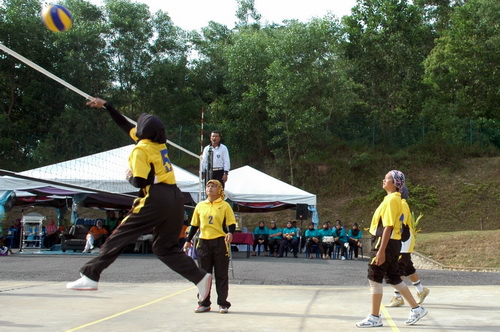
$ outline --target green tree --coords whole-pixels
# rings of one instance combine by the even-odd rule
[[[425,62],[426,74],[426,80],[437,94],[439,109],[451,116],[469,119],[491,119],[500,120],[500,92],[499,88],[500,76],[500,26],[500,2],[492,0],[470,0],[465,5],[456,8],[451,18],[452,24],[437,41],[436,46]]]
[[[397,129],[403,124],[407,126],[419,120],[423,102],[426,95],[426,91],[422,83],[422,78],[424,73],[423,62],[433,46],[431,28],[423,23],[421,10],[407,1],[391,0],[368,0],[359,2],[354,8],[351,16],[344,17],[345,35],[345,56],[348,61],[349,75],[361,88],[359,94],[363,100],[367,111],[366,118],[371,118],[377,121],[379,130],[383,137],[378,139],[387,144],[396,143],[414,143],[414,137],[403,137]]]
[[[268,112],[271,147],[276,162],[283,165],[289,170],[290,182],[294,183],[294,170],[308,161],[319,161],[328,150],[331,142],[331,129],[346,110],[349,102],[345,99],[347,93],[343,87],[349,87],[349,81],[341,67],[338,45],[341,31],[337,21],[327,18],[314,20],[309,23],[290,22],[283,28],[274,32],[271,56],[273,60],[267,70],[267,84],[266,89],[269,101]]]
[[[240,22],[237,22],[237,28],[253,27],[258,29],[260,26],[260,22],[261,16],[256,9],[255,4],[255,0],[235,0],[238,4],[238,8],[236,12],[236,16]]]
[[[50,128],[64,109],[73,96],[58,83],[22,63],[13,57],[2,54],[0,64],[0,98],[2,102],[2,121],[0,121],[0,135],[2,139],[2,164],[15,170],[19,170],[38,165],[39,161],[35,153],[36,149],[44,142]],[[65,33],[54,33],[43,27],[39,15],[41,4],[38,0],[25,1],[11,0],[2,2],[1,12],[0,37],[3,44],[56,75],[65,78],[71,83],[76,84],[79,79],[71,75],[77,73],[72,65],[66,66],[66,62],[72,62],[72,57],[66,57],[72,48],[64,41],[72,39]]]
[[[432,26],[435,32],[439,33],[444,30],[448,28],[450,23],[450,19],[455,7],[463,5],[467,0],[415,0],[414,4],[421,8],[423,12],[424,21]]]

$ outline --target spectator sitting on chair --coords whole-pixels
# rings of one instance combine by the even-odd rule
[[[53,219],[48,219],[48,223],[45,227],[45,236],[43,240],[43,246],[46,248],[51,248],[56,242],[59,236],[59,232],[58,228]]]
[[[298,258],[298,251],[299,241],[297,235],[297,228],[293,227],[292,225],[292,221],[288,221],[287,223],[287,227],[283,229],[282,233],[283,239],[280,245],[278,258],[279,257],[283,257],[283,255],[285,251],[285,249],[289,250],[291,246],[293,252],[294,258]]]
[[[358,259],[358,255],[359,247],[362,247],[361,239],[362,237],[362,233],[360,229],[358,228],[358,224],[354,223],[351,229],[349,230],[348,235],[348,242],[350,246],[354,249],[354,253],[355,259],[356,261]]]
[[[326,259],[332,255],[334,243],[333,245],[333,231],[330,227],[330,222],[327,221],[323,223],[323,227],[319,232],[321,240],[320,244],[322,248],[321,253],[322,251],[322,259]]]
[[[116,216],[114,211],[113,210],[109,210],[107,211],[106,212],[106,217],[105,224],[104,222],[105,227],[109,233],[112,233],[116,228],[119,224],[123,218],[121,218],[121,220],[117,217]]]
[[[256,247],[259,245],[263,245],[265,254],[265,256],[268,256],[268,229],[265,225],[265,221],[260,221],[258,227],[255,228],[253,232],[254,237],[253,250],[252,256],[256,256]]]
[[[334,230],[333,228],[334,245],[337,245],[341,247],[341,259],[344,260],[346,259],[347,255],[348,239],[345,231],[340,220],[336,220],[336,224]]]
[[[275,221],[271,221],[271,228],[267,230],[269,231],[268,246],[270,251],[270,255],[277,257],[278,255],[278,251],[281,244],[283,238],[282,235],[282,229],[277,227],[276,223]]]
[[[317,249],[315,250],[320,250],[323,256],[324,256],[323,247],[321,246],[320,239],[320,235],[319,230],[315,229],[315,225],[311,221],[308,228],[305,232],[306,244],[306,252],[309,256],[310,259],[313,259],[314,257],[311,252],[311,249],[312,245],[316,245]]]
[[[153,234],[149,233],[151,234],[145,234],[138,237],[137,242],[135,242],[134,252],[136,253],[140,252],[141,248],[143,245],[146,246],[146,248],[142,248],[145,250],[143,251],[146,251],[147,246],[150,244],[152,244],[154,238]],[[149,244],[147,242],[146,244],[146,241],[150,243]]]
[[[100,219],[98,219],[96,225],[91,227],[91,228],[88,233],[86,239],[87,240],[83,253],[90,253],[93,248],[94,248],[94,243],[97,247],[98,246],[102,245],[104,243],[105,237],[108,233],[108,232],[103,226],[103,221]]]

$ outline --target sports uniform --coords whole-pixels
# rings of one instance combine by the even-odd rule
[[[414,226],[409,206],[406,200],[408,197],[408,190],[405,186],[402,191],[402,208],[403,228],[401,246],[401,253],[398,261],[400,277],[409,277],[410,280],[415,287],[417,292],[417,303],[421,305],[429,293],[429,289],[423,286],[419,276],[414,266],[411,258],[411,254],[414,250],[415,242]],[[397,307],[403,305],[404,301],[400,293],[395,289],[394,295],[387,307]]]
[[[427,310],[418,305],[400,276],[399,271],[398,263],[401,247],[402,221],[403,222],[401,193],[405,184],[405,177],[403,173],[397,170],[393,170],[385,175],[383,182],[383,187],[388,193],[373,215],[369,231],[372,236],[372,244],[371,257],[368,269],[368,276],[371,292],[371,299],[372,303],[371,312],[366,318],[355,325],[358,327],[365,328],[378,327],[383,326],[380,310],[383,294],[383,287],[382,283],[384,279],[410,303],[411,307],[409,318],[405,322],[406,325],[413,325],[427,314]]]
[[[184,217],[184,203],[183,196],[176,184],[174,172],[168,156],[164,126],[160,119],[152,115],[143,113],[139,118],[135,127],[108,103],[103,104],[115,122],[137,142],[129,157],[128,163],[130,168],[129,181],[132,185],[140,189],[139,197],[135,200],[130,213],[123,220],[100,249],[99,255],[86,263],[80,270],[82,278],[72,283],[68,283],[67,288],[80,290],[97,289],[97,283],[103,270],[113,263],[127,245],[136,241],[139,236],[153,230],[153,252],[160,260],[170,268],[192,282],[198,285],[202,297],[206,295],[204,290],[211,281],[211,276],[197,267],[193,260],[182,252],[178,245],[178,238],[181,230]],[[101,106],[91,101],[89,105],[94,107]],[[106,101],[99,99],[100,104]]]
[[[225,243],[226,233],[226,226],[230,233],[234,233],[236,225],[236,220],[232,208],[223,198],[223,193],[220,197],[212,201],[208,198],[196,205],[192,218],[190,232],[185,242],[189,243],[199,229],[200,233],[196,248],[199,262],[201,267],[208,272],[214,272],[216,282],[217,302],[221,309],[221,313],[225,313],[232,304],[227,301],[229,286],[229,255],[230,245]],[[198,301],[200,308],[209,308],[198,312],[209,311],[211,303],[209,294],[206,299]],[[222,186],[220,182],[215,180],[210,180],[207,185],[216,182],[222,194]]]
[[[408,229],[409,234],[409,238],[406,240],[401,242],[401,255],[399,261],[400,276],[409,276],[415,273],[416,271],[411,260],[411,253],[413,252],[415,244],[415,238],[413,228],[413,224],[408,203],[405,199],[402,199],[402,207],[403,223],[404,227]]]
[[[372,243],[371,258],[368,271],[368,279],[379,283],[383,282],[384,276],[388,284],[396,285],[402,282],[398,269],[398,261],[401,245],[401,234],[402,222],[400,218],[402,214],[401,194],[397,191],[386,196],[373,215],[369,232],[372,236],[371,243]],[[385,253],[385,263],[379,266],[375,264],[375,258],[381,243],[383,230],[386,227],[393,227],[391,235]]]

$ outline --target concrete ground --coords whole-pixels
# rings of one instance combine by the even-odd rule
[[[356,331],[355,323],[366,316],[370,309],[368,288],[359,287],[295,286],[261,285],[230,285],[230,299],[233,304],[228,315],[218,314],[217,306],[213,304],[211,313],[193,313],[196,306],[196,288],[187,282],[153,283],[149,284],[101,282],[98,291],[80,291],[66,290],[64,282],[34,282],[0,281],[0,298],[3,305],[0,314],[0,330],[7,331],[147,331]],[[382,308],[384,327],[374,329],[380,331],[500,331],[500,286],[479,286],[465,287],[439,286],[432,288],[425,307],[430,313],[413,326],[405,326],[404,322],[409,314],[409,307]],[[384,304],[390,300],[391,293],[389,287],[385,287]]]
[[[51,331],[288,331],[359,331],[355,323],[366,317],[370,309],[370,295],[366,280],[366,261],[313,260],[288,258],[278,259],[273,258],[236,256],[234,262],[235,278],[231,277],[229,301],[233,304],[228,315],[219,314],[217,304],[212,304],[212,312],[195,314],[197,289],[167,268],[151,255],[122,256],[103,274],[98,291],[74,291],[65,289],[66,282],[78,278],[77,268],[90,257],[82,255],[55,256],[15,255],[0,259],[0,331]],[[375,331],[500,331],[500,274],[426,270],[419,273],[425,277],[425,285],[432,291],[423,304],[430,313],[414,326],[404,326],[410,307],[382,308],[384,326]],[[389,303],[393,290],[385,285],[383,303]],[[215,296],[215,285],[212,289],[213,301]]]

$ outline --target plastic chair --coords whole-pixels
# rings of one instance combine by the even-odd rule
[[[316,258],[320,258],[320,254],[319,245],[317,244],[312,244],[310,247],[312,253],[313,251],[316,255]],[[309,258],[309,256],[311,253],[306,250],[306,258]]]
[[[257,255],[260,256],[261,250],[261,245],[262,247],[263,248],[264,248],[264,244],[257,244]]]
[[[347,258],[352,260],[354,257],[354,246],[351,245],[349,248],[348,256],[349,257]],[[364,258],[363,247],[361,246],[362,247],[358,247],[358,255],[360,255],[362,259]]]
[[[343,246],[339,244],[335,243],[334,246],[332,254],[332,259],[341,259],[342,255],[342,248]],[[346,250],[346,256],[348,256],[348,252]],[[347,257],[346,258],[347,260]]]
[[[342,249],[341,245],[335,243],[333,248],[332,255],[332,259],[340,259],[341,255],[341,249]]]

